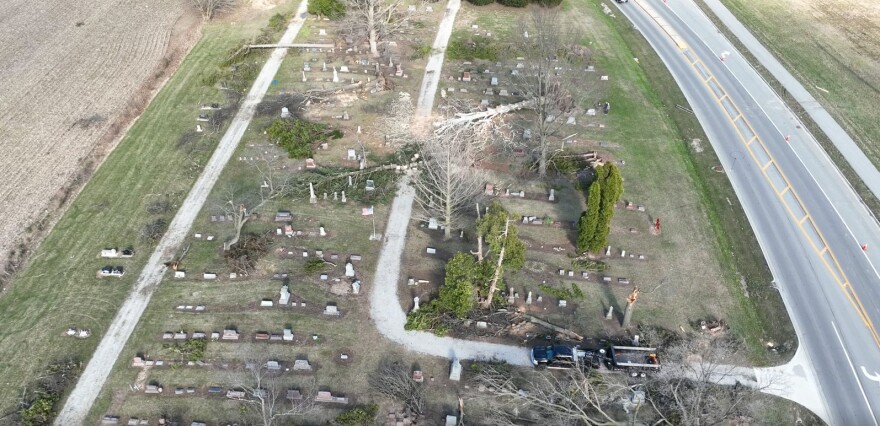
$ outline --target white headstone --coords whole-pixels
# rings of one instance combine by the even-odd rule
[[[319,235],[322,236],[322,237],[327,235],[324,227],[322,226],[320,227],[319,228]],[[335,198],[335,192],[334,194],[334,200]]]
[[[326,62],[323,62],[322,65],[322,71],[326,72],[327,68],[326,66]]]
[[[342,203],[346,203],[347,201],[345,193],[345,191],[342,191],[341,194],[341,201]]]
[[[609,306],[608,312],[607,313],[605,317],[606,320],[610,320],[612,319],[613,311],[613,306]]]
[[[279,301],[279,305],[281,305],[286,306],[289,302],[290,295],[287,284],[281,287]]]
[[[428,221],[428,229],[435,230],[439,229],[440,227],[439,223],[437,219],[438,218],[431,217]]]
[[[551,201],[555,201],[555,190],[551,188],[550,193],[548,200]]]
[[[352,293],[356,295],[359,294],[360,289],[361,285],[360,281],[354,281],[352,284]]]
[[[611,246],[609,246],[611,245],[607,246],[605,254],[606,256],[610,256],[611,252]]]
[[[452,360],[452,362],[449,380],[456,381],[460,381],[461,377],[462,370],[462,366],[457,357]]]
[[[414,306],[412,310],[412,312],[417,312],[419,309],[419,304],[420,298],[417,296],[413,298]]]
[[[526,304],[528,305],[532,304],[532,293],[530,290],[527,295]]]
[[[319,29],[319,36],[327,36],[327,33],[325,29]]]
[[[305,74],[305,71],[302,71],[302,82],[307,82],[307,78]]]
[[[310,191],[310,203],[312,204],[316,204],[317,202],[317,198],[314,192],[313,184],[310,181],[309,185]]]
[[[354,269],[352,264],[351,262],[347,262],[345,266],[345,275],[348,277],[354,277],[355,275]]]
[[[337,71],[335,67],[333,67],[333,77],[332,82],[334,83],[338,83],[339,81],[339,79]]]

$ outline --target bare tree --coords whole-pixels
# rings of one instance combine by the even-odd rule
[[[235,5],[235,0],[191,0],[193,7],[201,14],[204,21],[210,21],[216,14],[232,7]]]
[[[647,382],[647,399],[668,424],[697,425],[712,425],[721,424],[739,415],[754,415],[749,410],[751,402],[761,389],[773,385],[774,379],[759,384],[753,375],[753,369],[738,367],[732,364],[737,361],[742,344],[733,338],[725,337],[714,339],[700,336],[670,345],[663,351],[665,368]]]
[[[414,182],[417,194],[416,199],[427,216],[441,218],[444,228],[444,238],[449,239],[454,228],[460,225],[461,218],[465,210],[469,210],[475,197],[481,192],[481,188],[485,181],[485,177],[479,165],[487,139],[480,127],[471,123],[464,124],[436,131],[419,143],[424,161]]]
[[[260,421],[265,426],[271,426],[286,418],[306,415],[316,410],[314,399],[310,396],[302,395],[301,400],[287,399],[288,388],[281,383],[279,372],[273,371],[267,367],[270,360],[262,359],[246,361],[247,378],[236,386],[244,391],[245,395],[243,402],[255,408]]]
[[[292,175],[281,167],[282,162],[272,159],[260,159],[253,164],[260,180],[259,189],[255,197],[252,192],[244,192],[233,187],[228,190],[223,202],[220,207],[226,215],[232,218],[235,233],[232,239],[224,243],[224,250],[228,250],[238,242],[241,236],[242,229],[254,213],[264,206],[269,201],[289,194],[292,189]]]
[[[379,56],[378,46],[380,42],[397,33],[408,26],[412,13],[405,10],[405,3],[401,0],[347,0],[347,27],[356,40],[367,40],[370,47],[370,53],[375,57]]]
[[[607,375],[589,374],[579,369],[573,369],[557,374],[534,371],[515,371],[505,365],[481,364],[474,380],[478,386],[472,387],[485,391],[472,393],[469,400],[484,400],[490,413],[486,420],[494,424],[509,425],[528,423],[550,425],[568,425],[572,424],[603,425],[620,424],[619,419],[615,419],[610,409],[612,404],[629,394],[631,390],[628,386],[613,383],[608,380]]]
[[[530,19],[524,20],[519,42],[514,48],[525,59],[524,68],[518,70],[517,75],[513,76],[513,84],[524,99],[525,107],[532,109],[533,115],[529,122],[531,138],[537,146],[538,170],[541,177],[546,176],[548,161],[551,155],[549,144],[550,137],[554,135],[565,120],[562,116],[572,113],[591,88],[582,79],[577,76],[578,66],[584,59],[586,49],[578,48],[573,41],[574,36],[565,30],[570,27],[563,24],[556,9],[535,8]]]
[[[404,403],[406,407],[418,414],[422,414],[426,404],[423,384],[413,380],[410,370],[404,366],[401,362],[383,360],[377,369],[369,376],[369,383],[373,389],[393,399]]]

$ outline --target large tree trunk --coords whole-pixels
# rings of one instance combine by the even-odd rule
[[[540,146],[539,170],[539,175],[542,179],[547,176],[547,147],[546,138],[543,134],[539,136],[541,137]]]
[[[476,253],[478,263],[482,263],[483,259],[483,237],[477,229],[477,249]],[[479,203],[476,203],[477,220],[480,221],[480,207]]]
[[[237,219],[236,228],[235,226],[236,233],[230,241],[224,243],[224,251],[228,251],[233,246],[239,242],[240,238],[242,229],[245,224],[249,219],[249,215],[242,215]]]
[[[491,305],[492,300],[497,289],[497,284],[501,276],[502,270],[502,264],[504,259],[506,244],[504,244],[498,254],[498,260],[493,277],[486,298],[481,303],[483,309],[488,309]],[[505,229],[501,237],[506,240],[510,222],[508,218],[505,223]]]
[[[448,240],[451,239],[452,226],[453,218],[452,219],[453,211],[453,183],[452,181],[453,177],[451,173],[447,173],[446,178],[446,187],[444,205],[444,240]],[[451,161],[447,161],[447,168],[452,168]]]
[[[624,329],[629,328],[633,311],[634,303],[628,301],[625,308],[622,326]]]
[[[371,55],[374,57],[379,57],[378,48],[378,34],[376,29],[376,25],[375,6],[374,2],[370,2],[369,7],[367,13],[369,33],[369,42]]]

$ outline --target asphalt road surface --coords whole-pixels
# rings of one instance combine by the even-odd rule
[[[880,343],[874,325],[880,324],[880,278],[874,265],[880,265],[880,227],[824,152],[769,87],[690,0],[633,0],[619,6],[622,12],[649,41],[674,76],[698,118],[729,177],[759,241],[797,331],[801,347],[815,375],[824,407],[810,407],[831,424],[877,425],[880,408]],[[797,400],[799,390],[792,388],[790,398]]]

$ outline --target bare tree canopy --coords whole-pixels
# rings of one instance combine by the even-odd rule
[[[405,9],[405,3],[401,0],[348,0],[346,19],[348,29],[357,44],[365,40],[369,42],[370,52],[375,58],[379,56],[378,44],[389,37],[398,33],[409,25],[413,14]]]
[[[414,412],[419,414],[423,414],[426,403],[423,384],[412,379],[412,372],[400,362],[383,360],[375,371],[369,376],[369,382],[372,388],[388,397],[403,403],[408,408]]]
[[[445,128],[434,132],[419,143],[424,161],[414,182],[418,203],[427,217],[440,218],[444,227],[445,238],[450,238],[452,229],[460,226],[463,213],[472,209],[474,198],[479,195],[486,180],[485,175],[479,167],[488,138],[482,125],[471,123],[462,124]]]
[[[193,6],[202,16],[203,20],[207,21],[212,19],[216,14],[234,6],[236,2],[235,0],[191,0]]]
[[[755,416],[753,403],[756,395],[761,390],[756,382],[743,375],[743,369],[733,365],[739,356],[741,343],[730,337],[713,339],[697,337],[692,339],[681,341],[671,345],[664,350],[664,368],[661,372],[646,383],[647,397],[649,401],[667,424],[696,425],[718,425],[739,416]],[[772,386],[771,382],[763,386]]]
[[[269,201],[289,194],[292,188],[292,175],[282,167],[282,162],[274,159],[257,160],[254,164],[254,169],[257,173],[259,181],[259,190],[231,187],[227,189],[223,201],[219,206],[226,215],[231,217],[235,233],[232,239],[224,243],[224,250],[228,250],[239,241],[243,227],[254,213],[264,206]]]
[[[586,84],[579,75],[580,66],[586,58],[585,50],[576,44],[574,34],[567,32],[570,26],[564,25],[558,12],[553,9],[535,8],[529,19],[524,20],[518,42],[513,48],[525,61],[524,66],[513,78],[513,84],[532,110],[534,114],[529,123],[533,141],[537,145],[538,169],[540,176],[546,176],[548,160],[552,154],[549,148],[549,138],[555,134],[564,120],[559,117],[572,113],[593,88]]]
[[[620,424],[619,419],[615,419],[609,410],[616,401],[631,392],[626,386],[609,383],[600,374],[588,374],[579,369],[574,369],[556,374],[534,371],[523,371],[519,374],[506,365],[480,364],[475,379],[478,388],[486,391],[473,394],[471,399],[489,399],[484,401],[491,413],[487,420],[496,425],[534,424],[551,425],[570,425],[574,424],[595,425],[607,425]]]
[[[235,386],[244,391],[245,396],[241,401],[249,406],[253,407],[260,424],[264,426],[272,426],[279,423],[289,424],[289,417],[303,416],[315,411],[317,407],[314,402],[314,398],[309,395],[302,395],[301,399],[288,399],[288,387],[283,385],[280,376],[280,372],[270,370],[269,364],[272,360],[260,358],[246,361],[246,377]]]

